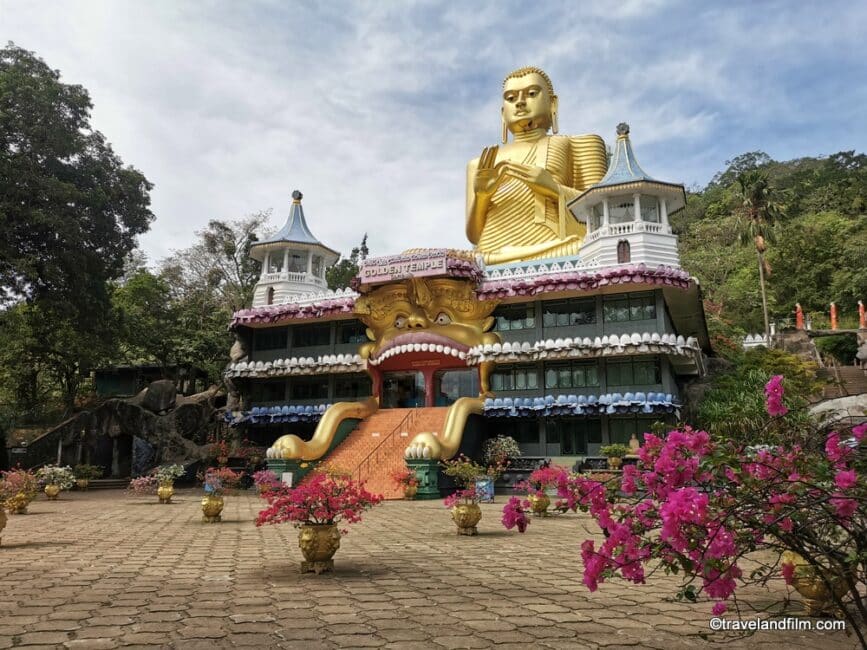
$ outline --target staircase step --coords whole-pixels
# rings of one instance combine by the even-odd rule
[[[119,478],[117,479],[96,479],[90,481],[87,490],[101,489],[125,489],[129,486],[130,478]]]
[[[327,465],[351,472],[354,477],[358,477],[360,468],[365,475],[361,477],[369,491],[381,494],[387,499],[403,499],[403,491],[394,485],[389,475],[396,470],[405,466],[404,451],[410,439],[418,433],[426,431],[438,435],[442,429],[448,408],[444,406],[420,409],[387,409],[379,411],[360,422],[354,431],[324,460]],[[375,451],[376,466],[361,467]],[[411,411],[412,416],[405,426],[398,428]],[[395,432],[394,438],[389,437]]]

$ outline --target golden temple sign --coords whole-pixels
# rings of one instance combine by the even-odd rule
[[[447,252],[443,250],[434,250],[436,251],[401,255],[364,261],[359,272],[362,284],[379,284],[412,277],[421,277],[445,274],[447,267]]]

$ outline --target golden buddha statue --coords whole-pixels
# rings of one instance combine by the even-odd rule
[[[467,168],[467,236],[488,263],[494,264],[576,254],[587,228],[566,209],[566,204],[588,187],[602,179],[607,168],[605,143],[598,135],[558,136],[557,114],[558,100],[548,75],[538,68],[527,67],[511,72],[504,81],[502,116],[502,145],[485,148],[480,157],[471,161]],[[508,142],[508,132],[513,133],[513,142]]]

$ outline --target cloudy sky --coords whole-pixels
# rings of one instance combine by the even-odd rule
[[[128,0],[0,0],[0,42],[12,41],[38,54],[68,82],[86,86],[94,103],[92,124],[105,134],[125,162],[140,169],[155,184],[152,207],[157,219],[140,243],[152,262],[193,242],[194,233],[213,218],[232,219],[271,208],[273,228],[283,224],[293,189],[301,189],[310,228],[329,246],[347,252],[367,231],[372,254],[385,254],[416,246],[468,246],[463,234],[466,161],[498,140],[501,79],[514,68],[532,64],[548,70],[560,97],[560,133],[597,132],[611,143],[617,122],[629,121],[638,158],[649,173],[665,180],[703,186],[732,156],[759,149],[780,160],[867,147],[864,108],[867,104],[867,4],[848,1],[799,2],[650,0],[539,2],[336,2]]]

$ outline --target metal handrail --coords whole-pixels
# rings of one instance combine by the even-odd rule
[[[362,469],[367,468],[369,471],[369,464],[374,455],[378,456],[381,449],[387,442],[391,442],[393,447],[393,442],[399,432],[407,425],[409,420],[414,418],[417,414],[417,409],[412,408],[406,415],[384,439],[359,463],[356,475],[358,481],[361,481],[364,475]]]

